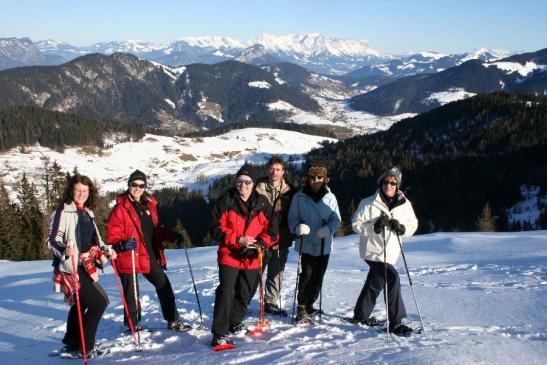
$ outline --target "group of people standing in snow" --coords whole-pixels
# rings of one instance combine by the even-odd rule
[[[337,199],[328,186],[329,178],[325,166],[315,165],[308,169],[302,188],[298,190],[285,180],[286,164],[282,158],[274,156],[267,162],[268,176],[260,179],[254,166],[246,164],[238,170],[234,186],[218,199],[212,213],[211,235],[218,245],[219,284],[215,292],[211,345],[215,347],[233,347],[229,334],[248,330],[243,322],[249,304],[262,282],[262,273],[267,271],[263,308],[265,313],[287,316],[281,301],[283,275],[292,241],[299,256],[295,320],[300,323],[312,323],[312,317],[322,311],[313,306],[320,294],[333,243],[333,238],[341,223]],[[102,240],[94,220],[93,209],[98,191],[89,177],[74,175],[66,186],[64,203],[52,214],[47,244],[54,256],[54,275],[57,288],[65,293],[65,301],[71,305],[63,343],[66,351],[80,356],[93,355],[96,330],[103,313],[109,302],[105,292],[98,283],[97,271],[110,259],[121,282],[125,309],[124,323],[133,333],[140,330],[140,309],[137,274],[142,274],[155,288],[167,327],[178,332],[192,328],[180,320],[172,287],[165,272],[166,260],[162,241],[181,241],[181,235],[166,229],[159,223],[156,200],[147,191],[147,177],[137,169],[129,177],[127,190],[118,197],[107,222],[106,245]],[[371,314],[381,290],[387,291],[389,332],[407,337],[413,331],[401,322],[406,314],[401,294],[398,274],[394,266],[401,253],[400,238],[412,236],[417,227],[417,221],[411,204],[401,191],[402,175],[398,168],[392,166],[380,176],[376,193],[361,201],[352,218],[352,229],[360,235],[360,255],[369,266],[368,275],[354,309],[353,323],[376,327],[379,323]]]

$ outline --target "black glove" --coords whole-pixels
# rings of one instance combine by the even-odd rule
[[[263,250],[263,251],[266,250],[266,246],[264,241],[261,240],[257,240],[257,241],[254,246],[257,248],[259,248]]]
[[[384,228],[384,227],[389,226],[389,222],[388,218],[384,215],[383,215],[379,218],[378,218],[374,224],[374,231],[376,234],[380,234]]]
[[[126,241],[121,243],[121,247],[123,251],[135,250],[137,247],[137,242],[135,238],[133,237],[132,237]]]
[[[399,235],[404,235],[404,234],[406,231],[405,226],[402,224],[396,219],[392,219],[389,221],[389,225],[392,231],[396,232]]]
[[[182,243],[184,239],[182,235],[183,234],[181,234],[177,232],[172,232],[172,234],[173,242],[178,245],[176,246],[181,246]]]
[[[254,258],[258,257],[258,251],[256,246],[249,246],[251,247],[246,247],[241,250],[240,254],[242,258]]]

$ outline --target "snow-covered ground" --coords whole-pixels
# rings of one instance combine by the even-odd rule
[[[400,120],[417,115],[412,113],[406,113],[390,116],[379,116],[368,113],[350,109],[346,100],[333,96],[331,98],[327,97],[314,97],[321,107],[321,114],[310,113],[293,106],[287,102],[281,101],[268,104],[269,110],[280,110],[290,112],[290,116],[285,121],[300,124],[316,125],[326,127],[344,128],[351,136],[355,135],[370,134],[377,132],[386,130]]]
[[[114,144],[111,148],[90,153],[90,149],[76,148],[68,148],[62,153],[38,146],[26,147],[22,153],[18,147],[0,155],[3,182],[9,186],[21,180],[23,172],[40,187],[46,158],[50,163],[57,161],[63,171],[72,171],[76,166],[82,174],[90,176],[100,184],[101,193],[125,189],[128,175],[137,168],[143,171],[150,177],[149,183],[153,188],[186,186],[190,189],[207,191],[209,184],[215,179],[237,171],[246,160],[255,163],[264,163],[271,155],[278,154],[288,158],[288,154],[297,158],[312,149],[319,147],[322,141],[334,139],[275,129],[249,128],[238,130],[234,130],[220,136],[197,138],[186,138],[159,136],[147,134],[141,141]]]
[[[326,312],[321,323],[308,327],[295,327],[290,324],[290,318],[271,317],[271,327],[261,338],[236,337],[236,350],[214,353],[209,346],[215,287],[218,283],[215,247],[190,249],[189,253],[204,314],[204,329],[181,334],[166,330],[153,288],[146,280],[141,281],[143,308],[143,325],[157,330],[143,334],[144,352],[135,352],[129,335],[123,333],[122,303],[112,270],[108,265],[100,281],[112,301],[99,325],[97,341],[111,352],[106,357],[91,359],[89,364],[309,364],[343,363],[348,364],[544,364],[547,357],[547,230],[515,233],[440,233],[413,237],[405,246],[407,260],[428,336],[427,340],[421,335],[387,340],[384,332],[343,322],[342,317],[351,316],[353,307],[367,273],[367,266],[358,256],[357,235],[335,239],[335,248],[330,260],[323,287],[323,308]],[[48,357],[48,353],[60,346],[68,309],[63,303],[62,295],[51,292],[51,267],[49,261],[19,262],[0,261],[0,354],[2,364],[58,364],[64,361],[54,357]],[[183,250],[168,250],[167,254],[170,279],[175,289],[180,316],[189,323],[199,324],[199,313]],[[296,275],[297,254],[291,250],[282,293],[284,308],[291,309]],[[403,294],[408,314],[407,323],[416,328],[420,324],[403,264],[399,262]],[[251,303],[246,323],[252,327],[257,321],[258,303],[256,296]],[[373,314],[380,318],[385,318],[383,302],[380,298]],[[63,360],[75,364],[78,360]]]

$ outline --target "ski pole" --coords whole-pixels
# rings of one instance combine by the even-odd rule
[[[200,328],[204,326],[203,325],[202,311],[198,294],[197,289],[195,282],[191,265],[189,257],[186,246],[185,244],[184,249],[185,253],[192,281],[194,290],[196,297],[199,310],[200,318]]]
[[[264,317],[264,298],[263,277],[263,267],[262,263],[263,259],[263,252],[260,247],[257,249],[258,253],[258,257],[259,267],[258,271],[259,287],[259,319],[257,325],[254,330],[251,331],[250,335],[260,335],[267,324]]]
[[[387,267],[387,262],[386,243],[385,226],[383,226],[382,229],[382,235],[384,246],[383,254],[384,258],[384,274],[385,284],[384,291],[386,311],[386,341],[389,341],[390,331],[389,327],[390,327],[389,311],[388,294],[388,290]]]
[[[134,297],[134,301],[137,313],[136,317],[137,321],[137,326],[136,330],[137,334],[137,341],[139,349],[141,347],[140,342],[140,328],[139,319],[140,307],[138,298],[137,287],[137,281],[135,263],[135,249],[131,250],[132,254],[132,275],[133,283]]]
[[[292,314],[291,323],[294,323],[295,319],[295,313],[296,301],[297,293],[299,282],[300,269],[301,261],[303,250],[303,237],[301,234],[300,239],[300,249],[298,262],[297,267],[297,271],[296,284],[294,294],[293,303]]]
[[[79,295],[79,287],[75,292],[76,303],[77,307],[80,335],[82,352],[83,354],[83,358],[84,364],[87,364],[87,356],[83,326],[83,321],[81,311],[81,305]],[[79,283],[78,275],[76,269],[77,271],[77,265],[76,265],[74,253],[71,253],[71,257],[72,269],[75,282]]]
[[[124,308],[124,311],[128,319],[128,322],[132,335],[134,341],[136,346],[136,351],[138,352],[142,351],[142,348],[137,340],[134,326],[128,308],[125,296],[123,290],[123,289],[119,275],[115,266],[115,263],[113,259],[111,259],[111,264],[115,275],[116,281],[118,285]]]
[[[279,245],[277,252],[277,273],[279,277],[279,286],[278,290],[279,302],[279,315],[282,316],[282,298],[281,293],[283,280],[282,277],[281,269],[281,265],[280,258],[281,260],[280,253],[281,248]]]
[[[321,323],[322,317],[322,293],[323,278],[322,276],[321,279],[319,296],[319,320]],[[321,259],[323,258],[324,250],[325,239],[323,237],[321,240],[321,250],[320,255]]]
[[[427,337],[425,328],[420,310],[415,293],[410,275],[405,256],[399,234],[397,232],[397,237],[402,256],[410,286],[419,316],[424,336],[424,337],[427,341]]]

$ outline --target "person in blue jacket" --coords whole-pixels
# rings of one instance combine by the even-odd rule
[[[319,165],[309,167],[303,188],[294,195],[289,209],[288,218],[290,231],[300,237],[296,241],[295,250],[302,254],[301,262],[302,267],[299,279],[297,300],[298,306],[296,322],[311,322],[311,316],[318,311],[312,306],[319,296],[322,285],[324,275],[326,271],[333,242],[333,236],[341,224],[341,219],[336,197],[330,190],[327,185],[329,181],[326,168]]]

